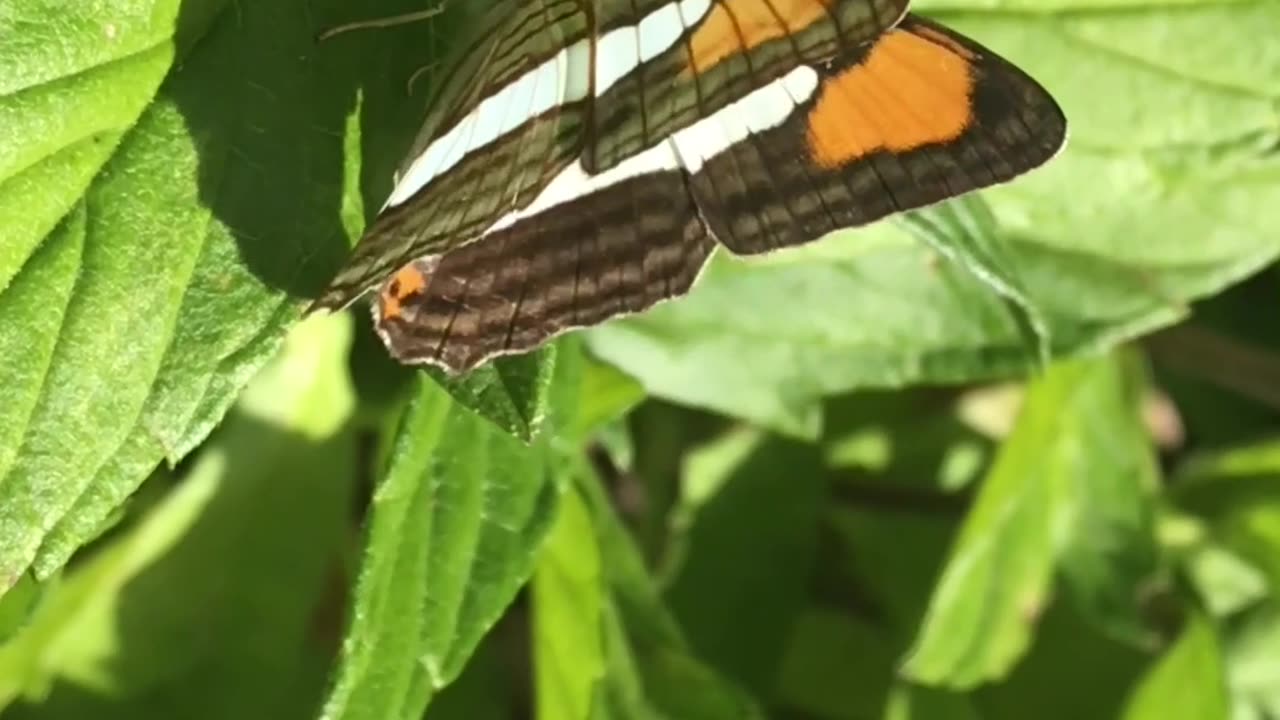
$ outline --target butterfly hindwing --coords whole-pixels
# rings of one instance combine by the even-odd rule
[[[462,372],[496,356],[526,351],[567,330],[592,325],[621,314],[638,312],[688,290],[715,245],[697,215],[680,170],[639,173],[599,187],[599,192],[566,200],[552,212],[536,212],[434,261],[415,261],[384,283],[374,308],[375,324],[395,356],[403,362],[434,364]]]

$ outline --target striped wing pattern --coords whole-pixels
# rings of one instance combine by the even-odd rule
[[[511,0],[494,24],[459,56],[389,200],[317,306],[339,308],[380,283],[374,321],[393,355],[404,362],[433,364],[459,373],[497,356],[527,351],[561,332],[641,310],[688,290],[717,242],[739,255],[767,252],[1010,179],[1049,160],[1065,139],[1065,120],[1051,97],[1027,75],[981,46],[939,25],[906,14],[903,0]]]
[[[717,239],[735,254],[755,254],[804,243],[838,229],[864,225],[896,212],[917,208],[1010,179],[1048,160],[1062,145],[1066,125],[1057,106],[1031,78],[981,46],[925,19],[910,16],[874,44],[838,59],[820,72],[819,90],[777,126],[765,130],[711,158],[692,182],[694,198]],[[947,108],[962,108],[962,114],[948,114]]]
[[[385,287],[377,315],[379,330],[395,358],[414,363],[425,357],[447,368],[471,368],[491,357],[535,346],[564,329],[588,326],[617,315],[637,312],[689,290],[715,245],[698,219],[680,171],[647,174],[602,190],[599,197],[571,199],[562,211],[540,214],[450,252],[432,264],[412,263]]]
[[[533,0],[529,2],[505,2],[494,9],[498,29],[477,37],[445,68],[446,86],[432,102],[431,113],[411,150],[387,205],[366,231],[352,256],[316,304],[322,307],[344,307],[412,259],[441,254],[477,238],[495,218],[525,202],[582,152],[583,122],[589,108],[587,79],[590,73],[591,17],[587,0]]]
[[[610,57],[618,67],[630,70],[596,97],[590,141],[584,155],[584,166],[591,172],[606,170],[685,127],[709,117],[763,85],[780,78],[802,63],[817,64],[867,45],[900,20],[906,9],[906,0],[859,0],[839,2],[826,0],[687,0],[658,6],[649,17],[678,16],[669,26],[680,30],[679,38],[662,46],[668,49],[649,62],[637,64],[634,59],[642,54],[646,28],[637,23],[602,35],[599,63]],[[606,79],[619,73],[604,72]],[[660,39],[677,37],[674,32]]]

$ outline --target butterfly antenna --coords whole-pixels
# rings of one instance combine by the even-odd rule
[[[414,87],[415,83],[425,74],[432,73],[438,68],[439,62],[433,62],[417,69],[410,77],[407,82],[406,91],[409,96],[413,96]]]
[[[323,42],[343,33],[359,30],[394,27],[429,19],[443,13],[446,2],[442,2],[435,6],[422,10],[388,17],[347,23],[330,28],[317,35],[317,42]]]

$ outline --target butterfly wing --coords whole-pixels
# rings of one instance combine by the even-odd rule
[[[333,309],[345,306],[412,259],[441,254],[477,237],[499,217],[526,203],[582,150],[583,119],[590,105],[591,0],[513,0],[497,7],[493,24],[480,23],[484,31],[465,44],[445,71],[446,82],[412,150],[386,206],[365,233],[347,262],[314,306]]]
[[[389,347],[400,360],[464,371],[494,356],[527,351],[560,332],[642,309],[688,290],[717,240],[736,253],[756,253],[809,241],[822,235],[1009,179],[1048,160],[1064,142],[1065,120],[1051,97],[1025,74],[981,46],[941,26],[909,16],[887,33],[880,26],[897,19],[902,7],[873,0],[687,0],[663,5],[650,0],[598,0],[606,22],[586,29],[590,50],[570,75],[580,94],[563,96],[571,119],[562,123],[548,115],[516,133],[523,140],[539,122],[555,122],[549,153],[531,171],[529,184],[494,173],[492,147],[471,167],[464,156],[446,177],[422,186],[412,213],[383,213],[361,246],[393,236],[403,248],[361,284],[403,267],[384,282],[375,307],[375,324]],[[428,234],[394,217],[454,209],[453,219]],[[469,178],[474,191],[459,200],[440,195],[452,176]],[[512,203],[490,197],[494,176],[520,196]],[[518,146],[511,167],[524,166]]]
[[[579,171],[559,176],[531,207],[534,211],[482,238],[436,258],[415,261],[383,285],[374,309],[376,327],[394,356],[406,363],[436,365],[454,372],[466,371],[495,356],[524,352],[567,330],[592,325],[617,315],[638,312],[664,300],[687,292],[715,246],[697,212],[676,158],[670,155],[662,164],[671,169],[654,170],[619,166],[625,174],[590,178]],[[592,187],[591,194],[558,194],[562,188]],[[660,164],[649,157],[645,162],[652,169]],[[657,152],[672,153],[671,147],[663,145]]]
[[[358,244],[351,258],[315,304],[323,308],[342,308],[409,260],[439,255],[484,237],[496,220],[522,207],[576,158],[590,174],[606,171],[684,126],[710,116],[799,61],[820,62],[871,41],[903,16],[907,0],[511,0],[498,8],[491,23],[479,23],[482,32],[467,44],[446,72],[447,81],[386,206]]]
[[[758,107],[725,116],[721,137],[746,137],[727,146],[697,138],[679,138],[694,174],[691,185],[699,208],[717,239],[734,253],[753,254],[812,241],[832,231],[867,224],[892,213],[917,208],[1010,179],[1044,163],[1062,147],[1067,123],[1053,97],[1025,73],[980,45],[947,28],[912,15],[901,24],[864,49],[838,57],[835,62],[798,69],[798,82],[778,85]]]
[[[900,21],[906,12],[907,0],[684,0],[664,3],[639,0],[605,0],[619,7],[612,14],[626,17],[626,24],[603,30],[599,41],[596,95],[583,165],[592,173],[606,170],[679,130],[711,116],[760,87],[785,75],[799,64],[819,64],[866,46]],[[626,7],[641,5],[628,14]]]

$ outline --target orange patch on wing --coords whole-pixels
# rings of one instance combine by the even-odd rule
[[[404,301],[413,296],[422,293],[427,287],[429,280],[428,275],[419,268],[416,262],[410,262],[401,268],[386,281],[380,294],[380,306],[382,319],[396,319],[402,317]]]
[[[716,5],[710,14],[690,37],[691,62],[686,72],[701,73],[730,57],[750,50],[766,42],[800,32],[821,19],[829,17],[828,8],[836,0],[724,0]]]
[[[965,48],[957,46],[952,39],[930,31],[917,34],[895,29],[879,39],[862,62],[823,83],[820,97],[809,116],[808,141],[814,162],[827,169],[844,166],[877,151],[905,152],[932,144],[943,144],[957,139],[972,123],[974,76],[971,62],[976,56]]]

